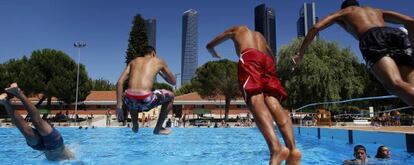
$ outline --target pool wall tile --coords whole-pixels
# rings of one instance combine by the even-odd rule
[[[406,141],[407,151],[407,152],[412,153],[414,153],[414,134],[405,134]]]
[[[346,130],[331,129],[325,128],[320,128],[320,133],[321,139],[332,139],[339,140],[348,141],[348,131]]]
[[[399,148],[408,151],[406,152],[414,153],[414,134],[397,133],[389,132],[384,132],[364,131],[356,130],[334,129],[328,128],[306,127],[295,127],[294,130],[302,136],[309,136],[321,139],[322,140],[340,140],[346,142],[350,144],[373,144],[384,145],[395,148]]]
[[[406,141],[405,134],[401,133],[380,132],[363,131],[354,130],[353,132],[354,144],[358,144],[360,143],[362,144],[367,143],[383,145],[405,149],[406,147]]]

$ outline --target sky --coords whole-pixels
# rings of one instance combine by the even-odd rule
[[[182,13],[190,9],[196,9],[199,15],[198,30],[199,34],[198,47],[198,65],[214,60],[205,48],[206,44],[217,35],[229,28],[236,25],[246,25],[254,30],[254,7],[263,3],[275,10],[276,16],[276,36],[278,50],[292,41],[297,37],[296,22],[298,18],[300,9],[304,2],[316,2],[316,14],[320,19],[338,10],[341,4],[342,0],[207,0],[65,0],[0,0],[0,64],[12,59],[19,59],[25,56],[30,56],[34,50],[49,48],[62,51],[69,55],[76,62],[78,58],[78,49],[73,47],[73,43],[77,41],[84,42],[88,45],[80,50],[80,63],[85,65],[89,76],[93,79],[105,79],[115,84],[125,65],[125,56],[133,18],[136,14],[140,14],[146,19],[157,19],[157,54],[166,61],[173,73],[181,73],[181,49]],[[333,25],[320,33],[320,38],[330,41],[334,41],[344,48],[349,47],[363,63],[358,47],[358,42],[350,35],[346,33],[338,25]],[[370,6],[387,10],[393,10],[414,17],[414,0],[359,0],[362,6]],[[224,58],[238,61],[231,41],[227,41],[216,48]]]

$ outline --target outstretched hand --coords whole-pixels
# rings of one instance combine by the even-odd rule
[[[300,53],[295,53],[295,54],[291,59],[293,64],[292,71],[298,70],[297,69],[302,60],[303,56],[304,55],[300,55]]]
[[[121,108],[117,108],[116,110],[116,114],[118,121],[123,121],[124,120],[124,116],[123,109]]]
[[[221,58],[221,56],[212,48],[207,47],[208,50],[211,55],[215,58]]]

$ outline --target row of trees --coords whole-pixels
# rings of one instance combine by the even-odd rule
[[[77,63],[72,60],[68,55],[61,51],[50,49],[34,50],[29,58],[25,56],[21,59],[12,59],[0,65],[0,87],[6,87],[13,82],[17,82],[22,89],[24,89],[24,93],[32,96],[36,95],[40,97],[36,106],[39,106],[43,101],[47,100],[47,107],[49,108],[51,104],[51,98],[55,97],[67,103],[72,103],[75,101],[77,68]],[[84,101],[91,89],[91,81],[85,69],[84,65],[80,65],[79,76],[79,99]]]

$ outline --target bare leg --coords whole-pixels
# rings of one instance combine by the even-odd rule
[[[411,84],[404,81],[402,77],[399,69],[394,60],[389,57],[382,57],[377,63],[376,62],[372,68],[373,73],[376,77],[384,86],[386,88],[393,94],[397,95],[398,96],[406,103],[412,106],[414,106],[414,85]],[[410,80],[413,78],[404,77],[406,78],[404,79]],[[405,73],[406,74],[410,72]]]
[[[292,165],[300,164],[301,154],[301,152],[296,148],[293,131],[292,126],[292,122],[289,117],[287,113],[284,109],[280,104],[280,102],[274,97],[270,96],[265,98],[266,104],[274,118],[276,122],[284,140],[286,145],[289,149],[290,150],[290,154],[287,160],[287,164]]]
[[[10,116],[12,120],[12,121],[19,130],[30,144],[32,145],[36,145],[38,137],[36,136],[31,127],[27,125],[26,121],[24,120],[22,116],[15,112],[15,111],[12,107],[11,103],[6,99],[7,95],[7,94],[4,93],[0,95],[0,105],[3,105]]]
[[[162,126],[164,122],[167,117],[170,110],[172,109],[173,103],[171,100],[170,102],[163,104],[161,108],[161,112],[160,112],[158,120],[153,132],[154,134],[158,134],[167,135],[171,133],[171,130],[169,129],[163,128]]]
[[[404,81],[408,82],[409,83],[414,86],[414,67],[412,66],[400,66],[398,67],[402,77]]]
[[[270,151],[271,157],[269,164],[272,165],[277,165],[281,164],[284,160],[286,160],[289,155],[289,150],[286,148],[282,148],[280,143],[276,135],[274,126],[272,116],[269,110],[264,101],[263,94],[259,94],[250,97],[249,106],[252,113],[254,117],[256,124],[264,137],[266,141]]]
[[[40,135],[45,136],[49,134],[53,131],[53,128],[46,122],[41,118],[39,113],[36,107],[32,105],[28,99],[21,91],[18,87],[16,83],[12,83],[10,87],[5,89],[5,91],[9,94],[14,96],[20,99],[23,104],[31,117],[33,125],[34,125],[37,130],[40,134]]]
[[[132,131],[135,133],[137,133],[139,128],[138,117],[138,112],[135,110],[130,110],[131,119],[133,127],[132,125]]]

